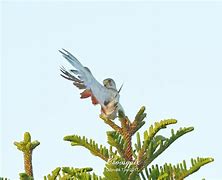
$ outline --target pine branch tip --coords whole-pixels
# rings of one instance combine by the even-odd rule
[[[25,132],[24,135],[24,142],[31,142],[31,136],[29,132]]]

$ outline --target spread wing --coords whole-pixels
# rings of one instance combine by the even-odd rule
[[[62,74],[60,75],[67,79],[73,81],[73,84],[80,89],[85,89],[81,94],[81,98],[85,98],[91,96],[93,105],[94,104],[99,104],[103,107],[105,106],[104,102],[110,101],[114,98],[116,97],[116,92],[111,91],[113,90],[108,89],[98,82],[94,77],[88,68],[83,66],[73,55],[64,49],[61,51],[59,51],[63,56],[75,69],[68,71],[63,67],[62,66],[60,70],[61,70]]]

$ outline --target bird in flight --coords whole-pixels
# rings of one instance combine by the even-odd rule
[[[63,66],[60,68],[61,74],[61,76],[68,80],[73,81],[74,86],[75,86],[80,89],[83,90],[80,94],[80,98],[91,98],[92,104],[97,105],[98,103],[101,107],[101,114],[105,117],[114,120],[117,116],[119,110],[123,111],[124,112],[122,107],[120,103],[119,102],[120,94],[119,94],[122,87],[118,90],[117,89],[115,82],[113,79],[109,78],[103,80],[103,85],[98,82],[94,77],[89,69],[90,68],[85,67],[70,53],[67,50],[63,49],[58,51],[62,54],[62,56],[76,69],[66,70]]]

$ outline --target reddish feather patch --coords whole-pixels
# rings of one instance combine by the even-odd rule
[[[91,97],[92,104],[95,105],[99,104],[98,100],[96,98],[92,93],[90,90],[87,89],[85,90],[81,93],[80,94],[81,96],[80,97],[81,99]]]
[[[94,95],[91,96],[92,104],[96,105],[99,104],[98,100],[96,99]]]
[[[90,90],[87,89],[85,90],[81,93],[80,92],[81,97],[79,98],[87,98],[91,96],[92,94]]]

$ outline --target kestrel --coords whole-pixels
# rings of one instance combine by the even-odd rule
[[[91,97],[92,104],[96,105],[99,104],[101,105],[101,114],[106,117],[113,120],[117,117],[117,114],[120,109],[123,113],[123,109],[119,101],[120,95],[119,93],[122,87],[118,90],[117,90],[115,82],[113,79],[109,78],[103,80],[103,85],[98,82],[94,77],[89,69],[90,68],[85,67],[70,53],[64,49],[61,50],[63,51],[59,51],[63,56],[75,69],[67,70],[63,67],[60,69],[62,73],[61,76],[69,80],[73,81],[73,84],[80,89],[83,89],[83,92],[80,93],[80,98],[86,98]]]

